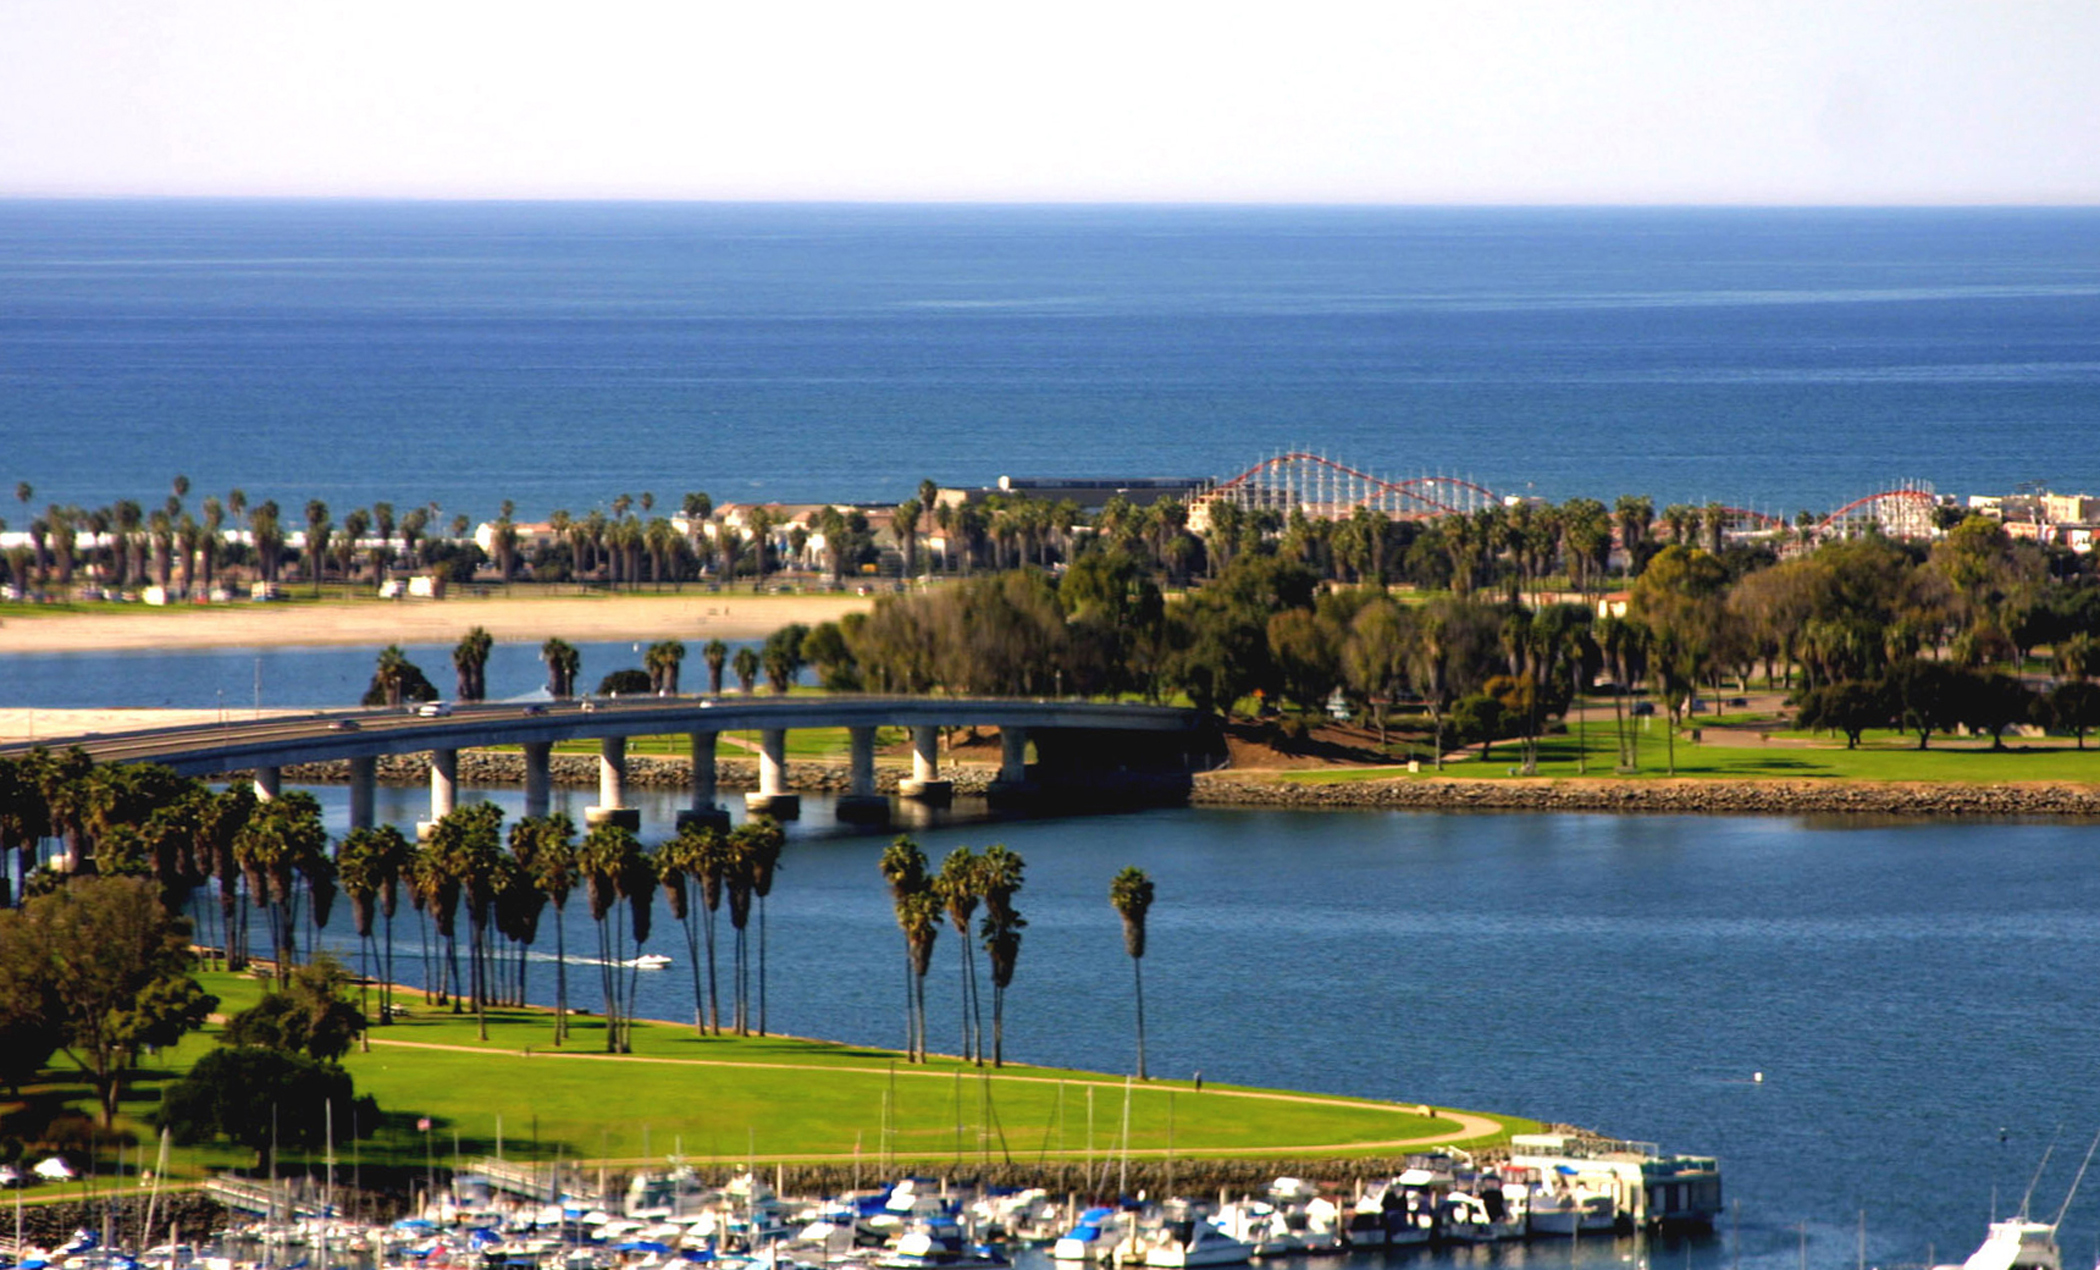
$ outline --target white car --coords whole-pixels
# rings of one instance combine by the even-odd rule
[[[452,708],[450,704],[440,701],[424,702],[416,707],[416,714],[423,717],[445,717],[452,714]]]

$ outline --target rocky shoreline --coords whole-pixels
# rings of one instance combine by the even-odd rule
[[[1306,809],[1452,810],[1747,815],[1844,815],[1920,818],[2100,817],[2100,786],[2066,783],[1953,784],[1916,782],[1744,781],[1673,779],[1579,779],[1482,781],[1459,778],[1399,777],[1373,780],[1313,781],[1244,772],[1224,771],[1198,774],[1189,800],[1193,805]]]
[[[2061,782],[1974,784],[1776,780],[1613,779],[1491,780],[1409,777],[1333,781],[1300,779],[1278,772],[1224,770],[1194,774],[1184,791],[1190,806],[1338,810],[1451,810],[1681,814],[1804,815],[1994,819],[2026,817],[2100,818],[2100,786]],[[468,750],[458,754],[458,779],[462,785],[523,786],[525,758],[517,752]],[[633,788],[684,790],[689,784],[690,762],[680,757],[629,755],[626,783]],[[847,793],[850,775],[842,762],[801,762],[787,765],[787,787],[800,793]],[[554,786],[589,789],[597,786],[599,761],[590,754],[552,755],[550,775]],[[408,786],[428,783],[428,755],[408,754],[380,758],[376,775],[381,784]],[[982,796],[997,773],[989,764],[947,763],[940,770],[959,796]],[[756,759],[718,758],[717,787],[726,791],[757,789]],[[350,780],[347,760],[286,768],[283,778],[293,783],[342,784]],[[878,792],[894,794],[906,770],[882,765],[876,772]],[[1161,790],[1161,801],[1179,801],[1176,791]]]

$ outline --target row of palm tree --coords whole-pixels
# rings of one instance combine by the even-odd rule
[[[987,954],[993,988],[990,1060],[994,1067],[1003,1065],[1003,1023],[1005,992],[1011,984],[1026,922],[1012,903],[1025,878],[1025,860],[1002,844],[993,844],[980,855],[965,845],[951,851],[937,872],[928,873],[926,857],[909,835],[897,837],[877,864],[888,886],[905,947],[908,1056],[914,1061],[926,1060],[925,978],[929,970],[943,915],[950,921],[960,943],[961,1057],[982,1066],[986,1060],[985,1031],[972,934],[973,919],[981,903],[986,913],[974,932]]]

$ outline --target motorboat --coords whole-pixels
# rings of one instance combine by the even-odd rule
[[[1566,1171],[1553,1173],[1550,1180],[1533,1188],[1527,1200],[1526,1219],[1530,1234],[1544,1236],[1604,1235],[1614,1233],[1618,1225],[1617,1208],[1610,1190],[1584,1182],[1576,1172],[1563,1166]]]
[[[1057,1239],[1052,1247],[1051,1254],[1053,1260],[1075,1262],[1104,1261],[1130,1237],[1132,1227],[1129,1215],[1109,1206],[1084,1209],[1071,1229]]]
[[[1455,1190],[1446,1197],[1441,1207],[1439,1230],[1445,1240],[1461,1243],[1489,1243],[1523,1238],[1526,1226],[1524,1214],[1509,1204],[1503,1190],[1483,1188],[1479,1193]]]
[[[1177,1270],[1188,1267],[1222,1266],[1245,1264],[1253,1257],[1253,1246],[1228,1234],[1190,1209],[1182,1208],[1167,1212],[1155,1223],[1140,1231],[1133,1247],[1117,1252],[1123,1260],[1140,1260],[1144,1265]]]
[[[1004,1255],[986,1245],[970,1243],[959,1225],[951,1221],[915,1220],[909,1224],[887,1251],[873,1261],[873,1265],[889,1270],[1007,1270],[1011,1263]]]
[[[1243,1200],[1222,1205],[1209,1221],[1226,1234],[1250,1247],[1250,1257],[1259,1258],[1285,1255],[1298,1250],[1285,1225],[1281,1211],[1273,1204],[1255,1200]]]
[[[649,953],[630,959],[623,963],[627,967],[640,970],[661,970],[669,968],[674,962],[670,956],[658,953]]]

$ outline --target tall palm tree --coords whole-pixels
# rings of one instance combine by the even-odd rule
[[[766,1007],[766,954],[767,946],[766,901],[772,887],[785,841],[784,831],[778,822],[766,817],[755,817],[735,832],[745,837],[741,852],[749,872],[752,893],[758,900],[759,928],[759,945],[757,967],[757,1031],[763,1037],[767,1032]]]
[[[652,692],[662,695],[677,696],[680,690],[679,679],[681,665],[686,653],[686,645],[677,639],[666,639],[652,644],[644,653],[644,665],[650,676]]]
[[[907,1053],[914,1061],[921,1051],[922,1030],[920,998],[913,992],[915,956],[913,938],[917,916],[915,911],[907,921],[907,902],[928,893],[929,887],[925,857],[915,842],[907,835],[900,835],[883,853],[878,866],[890,892],[899,924],[905,935],[905,979],[907,1014]]]
[[[656,884],[654,872],[634,834],[623,826],[608,822],[590,829],[577,853],[577,867],[584,883],[593,919],[598,927],[601,977],[604,994],[608,1053],[625,1053],[631,1048],[627,1012],[632,993],[632,974],[625,985],[619,972],[625,959],[616,954],[627,945],[621,915],[631,915],[633,943],[638,946],[647,939],[650,901]]]
[[[397,644],[390,644],[379,653],[375,667],[374,682],[383,692],[385,705],[395,707],[402,706],[408,681],[407,674],[410,664],[402,647]]]
[[[580,652],[573,646],[557,637],[547,639],[542,645],[541,656],[548,669],[548,684],[550,695],[559,700],[574,696],[577,677],[580,672]]]
[[[721,1031],[716,951],[716,917],[723,901],[726,877],[735,863],[736,853],[726,832],[711,825],[698,830],[697,879],[700,889],[707,967],[707,1002],[709,1030],[718,1036]]]
[[[458,807],[434,823],[425,847],[438,866],[450,874],[466,904],[470,928],[469,955],[469,992],[481,1040],[487,1040],[486,1013],[490,995],[487,970],[489,946],[488,931],[492,920],[501,858],[501,808],[483,800]]]
[[[371,977],[367,972],[368,953],[373,939],[375,914],[385,908],[388,938],[381,985],[380,1022],[389,1022],[388,991],[391,981],[391,903],[386,901],[398,882],[399,871],[409,846],[400,831],[392,825],[355,828],[339,843],[336,862],[341,887],[352,906],[353,925],[359,938],[360,1010],[370,1016],[365,996]]]
[[[1003,1066],[1003,1006],[1005,991],[1011,982],[1021,941],[1020,931],[1027,925],[1011,902],[1024,881],[1025,860],[1002,844],[993,844],[979,857],[975,873],[986,911],[981,933],[990,964],[993,987],[993,1066]]]
[[[302,874],[311,880],[325,872],[327,840],[318,802],[306,791],[293,791],[257,804],[233,842],[233,850],[247,881],[252,902],[270,912],[278,984],[288,983],[290,969],[296,955],[297,881]]]
[[[1110,887],[1110,902],[1122,920],[1126,952],[1132,959],[1134,974],[1137,1033],[1137,1079],[1147,1079],[1141,966],[1146,947],[1146,930],[1147,916],[1154,899],[1154,884],[1143,871],[1130,865],[1115,876]]]
[[[737,649],[731,663],[740,685],[741,691],[746,695],[753,694],[762,665],[758,653],[748,645]]]
[[[544,816],[523,818],[514,824],[509,837],[513,853],[526,861],[531,881],[555,908],[557,995],[555,1022],[555,1042],[558,1047],[567,1037],[565,906],[579,878],[574,840],[574,822],[563,812]]]
[[[305,550],[305,567],[315,595],[319,594],[330,537],[329,510],[325,502],[315,499],[308,502],[305,508],[307,531]]]
[[[710,695],[719,696],[722,692],[724,671],[731,654],[726,643],[717,637],[709,641],[703,648],[702,653],[708,669]]]
[[[485,700],[486,694],[485,668],[493,646],[493,639],[483,626],[475,625],[461,638],[453,650],[452,657],[456,672],[457,699],[464,702]]]
[[[676,837],[660,846],[656,854],[658,877],[671,917],[679,923],[684,933],[694,997],[694,1025],[697,1035],[706,1036],[705,992],[701,975],[699,942],[691,920],[691,888],[700,876],[704,836],[710,829],[694,822],[681,824]]]
[[[972,922],[980,897],[978,874],[979,859],[968,846],[957,846],[944,860],[932,883],[933,890],[958,936],[960,956],[962,1047],[960,1052],[966,1060],[974,1058],[981,1062],[981,1016],[977,1008],[976,980]]]
[[[905,896],[896,902],[897,921],[905,939],[908,965],[911,978],[916,1025],[910,1057],[913,1061],[926,1062],[926,1039],[925,980],[939,932],[942,909],[940,901],[929,891],[923,890]]]

